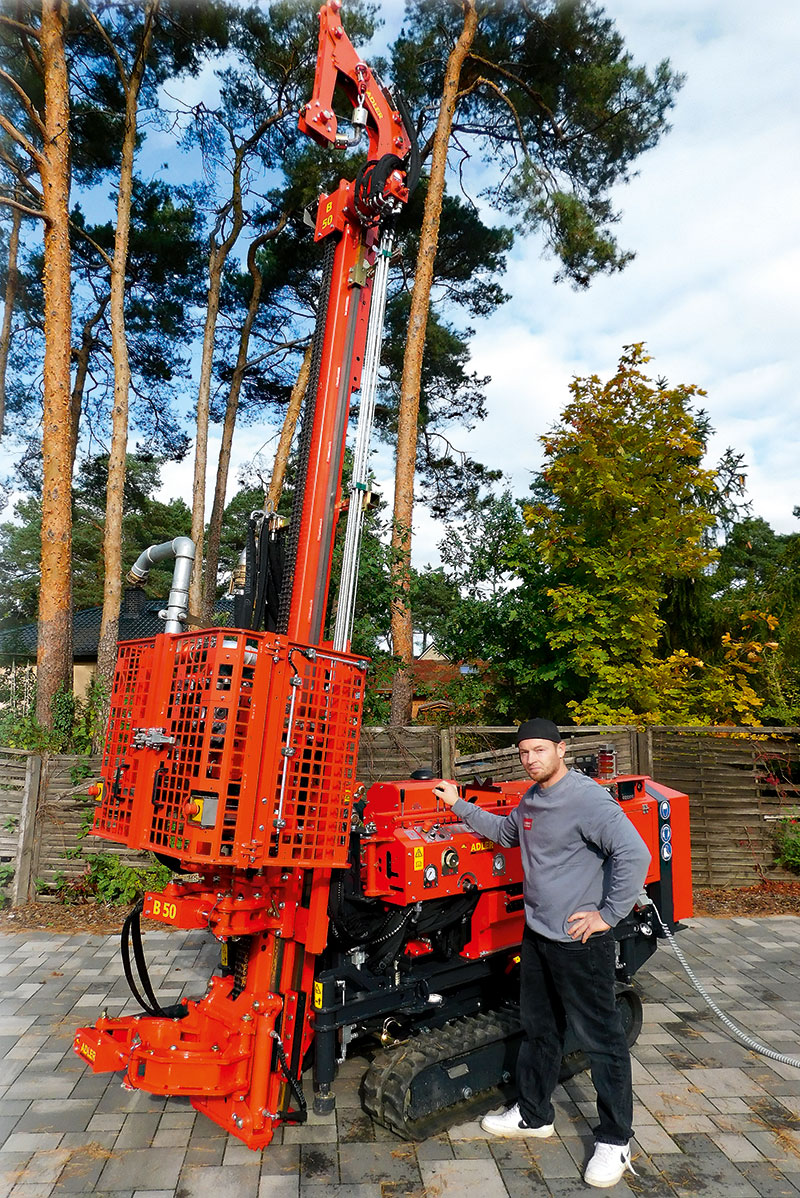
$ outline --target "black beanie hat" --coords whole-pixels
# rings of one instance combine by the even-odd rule
[[[523,722],[517,730],[516,741],[517,746],[522,740],[537,739],[549,740],[559,744],[563,739],[562,734],[556,724],[549,720],[541,718],[535,718]]]

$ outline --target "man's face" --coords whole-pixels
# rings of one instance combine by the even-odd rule
[[[565,771],[564,758],[566,747],[564,742],[557,744],[547,739],[528,739],[520,742],[518,748],[521,765],[531,780],[539,784],[545,784]]]

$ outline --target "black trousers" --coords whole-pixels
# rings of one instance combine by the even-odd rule
[[[632,1089],[630,1055],[615,998],[615,945],[612,931],[593,934],[585,944],[549,940],[526,928],[521,951],[521,1020],[525,1034],[518,1057],[517,1078],[521,1115],[532,1127],[554,1122],[552,1096],[558,1081],[568,1022],[591,1063],[591,1075],[597,1093],[598,1125],[594,1130],[596,1139],[613,1144],[627,1144],[632,1136]]]

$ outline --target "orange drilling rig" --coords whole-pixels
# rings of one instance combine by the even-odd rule
[[[231,626],[185,631],[194,546],[187,537],[153,547],[134,564],[131,577],[141,582],[158,559],[176,562],[161,635],[120,644],[93,833],[136,850],[151,850],[175,871],[175,881],[135,906],[122,929],[122,962],[142,1015],[100,1019],[76,1032],[75,1050],[96,1071],[123,1071],[126,1085],[160,1095],[179,1095],[255,1150],[269,1144],[277,1125],[306,1118],[304,1079],[310,1077],[317,1112],[333,1109],[336,1066],[355,1039],[378,1038],[382,1044],[362,1082],[363,1102],[370,1115],[403,1136],[424,1136],[497,1103],[498,1088],[509,1087],[520,1038],[516,968],[524,921],[520,853],[479,839],[435,798],[433,772],[365,789],[358,784],[358,746],[367,662],[349,652],[372,420],[394,225],[419,174],[419,156],[409,112],[360,59],[342,27],[339,0],[328,0],[320,11],[319,49],[313,96],[300,114],[299,129],[319,142],[348,147],[366,133],[369,155],[358,175],[318,201],[314,237],[324,245],[322,284],[300,444],[294,510],[287,530],[266,515],[252,521]],[[605,779],[652,850],[646,889],[670,929],[692,910],[687,797],[643,777],[613,777]],[[148,977],[140,930],[141,915],[178,929],[207,929],[221,945],[220,961],[203,996],[161,1007]],[[641,1005],[629,979],[654,950],[662,929],[646,896],[617,929],[619,1001],[632,1043],[641,1027]],[[501,814],[517,804],[528,783],[476,782],[462,788],[463,796]],[[334,537],[345,506],[347,519],[333,639],[324,637]],[[359,390],[359,416],[349,503],[339,501],[351,394]],[[340,133],[333,110],[335,87],[352,101],[351,133]],[[564,1071],[584,1067],[578,1045],[570,1045]]]

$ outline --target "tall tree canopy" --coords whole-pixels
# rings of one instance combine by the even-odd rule
[[[596,273],[621,269],[633,256],[619,247],[612,231],[618,218],[611,201],[611,188],[629,179],[634,161],[659,140],[681,79],[664,59],[651,71],[634,63],[613,23],[592,0],[509,3],[498,0],[477,7],[473,0],[408,0],[403,31],[392,49],[395,77],[422,115],[421,132],[431,153],[430,181],[422,227],[417,281],[411,297],[409,327],[400,392],[393,534],[393,643],[402,665],[394,681],[392,722],[407,723],[411,708],[412,617],[409,603],[414,475],[431,275],[439,241],[447,164],[462,167],[472,155],[490,165],[492,180],[483,195],[494,207],[515,216],[518,231],[539,233],[560,264],[557,275],[585,287]]]
[[[452,533],[444,555],[450,572],[461,584],[462,601],[451,613],[446,647],[492,663],[497,705],[506,712],[547,711],[556,719],[590,723],[663,723],[750,722],[763,704],[763,689],[755,674],[774,648],[775,616],[763,608],[764,590],[737,595],[728,588],[726,613],[712,596],[726,577],[711,535],[725,502],[726,472],[704,465],[710,424],[696,402],[704,393],[692,385],[671,386],[646,374],[648,358],[640,344],[626,348],[614,375],[605,382],[596,376],[575,379],[560,421],[542,440],[546,463],[532,486],[533,497],[515,508],[509,495],[486,506],[478,532]],[[716,636],[702,659],[686,646],[667,641],[663,605],[672,585],[693,580],[704,595]]]

